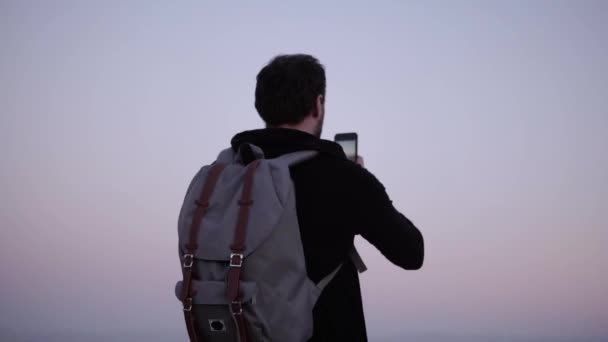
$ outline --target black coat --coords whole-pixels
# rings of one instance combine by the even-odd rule
[[[232,140],[232,146],[235,150],[243,143],[251,143],[263,149],[266,158],[273,158],[286,153],[304,150],[315,150],[321,152],[312,159],[292,167],[291,173],[295,188],[297,211],[308,274],[315,283],[319,281],[343,263],[343,267],[322,294],[314,310],[314,338],[310,341],[367,341],[358,274],[348,255],[353,245],[355,235],[360,235],[376,247],[385,257],[398,266],[405,269],[419,269],[423,263],[424,251],[422,235],[414,225],[394,208],[383,186],[370,172],[347,159],[340,145],[297,130],[273,128],[248,131],[236,135]]]

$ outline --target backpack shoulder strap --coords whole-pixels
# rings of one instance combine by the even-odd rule
[[[190,340],[195,342],[199,341],[194,325],[194,320],[192,314],[192,279],[192,273],[194,260],[194,254],[198,247],[197,242],[198,234],[201,228],[202,220],[206,213],[209,206],[209,201],[222,172],[226,165],[222,163],[214,163],[210,170],[200,195],[199,199],[195,201],[197,207],[193,219],[189,237],[184,247],[186,252],[183,256],[183,280],[182,299],[184,315],[187,329]]]
[[[364,273],[367,269],[367,267],[357,250],[353,245],[353,247],[349,252],[349,256],[354,265],[359,273]]]
[[[349,257],[352,262],[359,273],[363,273],[367,270],[367,266],[366,266],[358,252],[354,246],[349,253]],[[326,276],[319,281],[316,285],[322,292],[328,284],[333,280],[341,268],[342,268],[343,264],[340,264],[336,269]]]
[[[312,158],[316,156],[319,152],[310,150],[311,151],[301,151],[289,153],[283,155],[279,157],[275,158],[275,160],[286,166],[291,166]]]
[[[343,264],[340,264],[336,269],[326,276],[319,281],[316,285],[322,292],[325,288],[337,274],[341,268],[342,268]]]

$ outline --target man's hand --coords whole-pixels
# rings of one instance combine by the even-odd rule
[[[355,162],[357,162],[355,163],[359,165],[359,166],[364,167],[364,161],[363,157],[362,157],[358,155]]]

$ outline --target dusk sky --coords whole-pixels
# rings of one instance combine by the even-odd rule
[[[274,56],[281,53],[311,53],[325,65],[328,79],[324,138],[332,139],[335,133],[355,131],[359,134],[359,153],[365,157],[366,167],[382,181],[396,206],[420,228],[426,240],[426,261],[421,271],[404,271],[391,264],[361,237],[356,242],[370,270],[360,276],[370,341],[411,334],[525,336],[608,337],[608,1],[298,1],[213,2],[195,1],[0,1],[0,337],[27,332],[159,332],[185,340],[185,325],[172,288],[181,275],[177,255],[177,216],[189,181],[200,166],[211,162],[237,132],[264,126],[254,107],[255,74]]]

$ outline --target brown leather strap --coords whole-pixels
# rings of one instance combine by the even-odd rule
[[[247,330],[247,323],[242,311],[242,301],[240,293],[240,280],[241,268],[243,260],[243,253],[245,250],[245,243],[247,230],[247,226],[249,219],[250,208],[253,203],[252,194],[255,172],[259,164],[259,160],[254,160],[247,166],[241,198],[239,202],[239,214],[235,230],[233,242],[231,246],[230,263],[227,282],[227,295],[230,302],[230,310],[238,329],[240,342],[249,342],[249,338]]]
[[[246,230],[249,218],[250,207],[253,203],[252,196],[253,185],[255,172],[259,164],[260,160],[255,160],[247,166],[241,198],[239,202],[240,209],[237,224],[234,235],[233,243],[230,247],[233,253],[242,253],[245,249]]]
[[[200,342],[195,329],[194,318],[192,314],[193,299],[192,298],[195,294],[192,290],[192,275],[193,265],[195,260],[194,255],[198,247],[198,234],[201,228],[202,220],[208,209],[209,205],[209,201],[221,174],[225,167],[225,164],[217,163],[212,166],[207,177],[199,198],[196,202],[197,207],[194,214],[189,239],[185,245],[186,252],[183,257],[184,259],[183,267],[182,298],[183,308],[186,325],[191,342]]]
[[[247,328],[247,323],[244,314],[240,313],[242,314],[233,314],[237,327],[240,340],[238,341],[241,342],[250,342],[249,334]]]
[[[191,342],[199,342],[198,335],[195,329],[195,321],[192,314],[192,311],[184,311],[184,316],[186,324],[188,335],[190,339]]]

